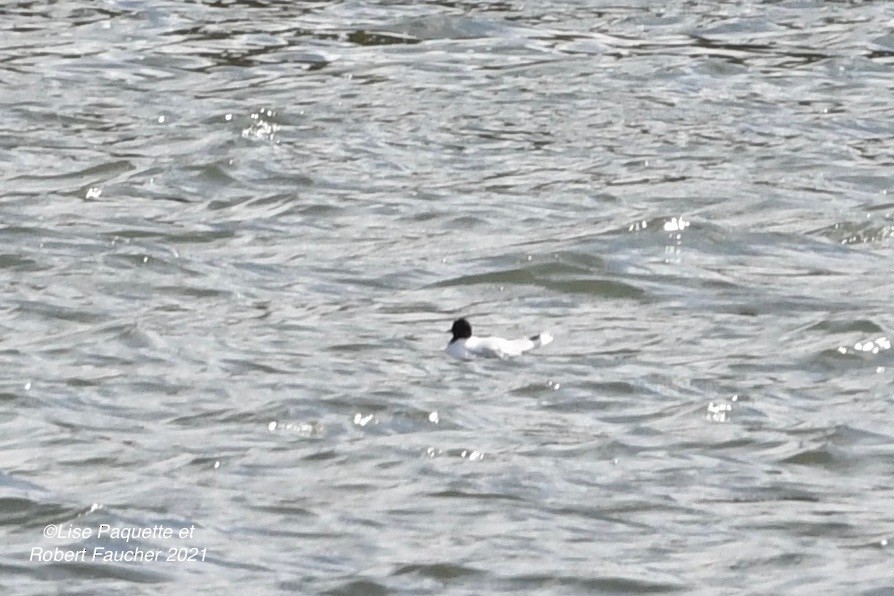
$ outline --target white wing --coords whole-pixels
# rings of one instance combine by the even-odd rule
[[[486,338],[470,337],[465,342],[465,348],[470,357],[502,358],[506,357],[502,349],[501,343],[506,341],[499,338]]]
[[[494,337],[477,338],[473,337],[468,339],[465,346],[468,352],[476,356],[502,358],[517,356],[525,352],[549,343],[554,339],[547,333],[542,333],[533,337],[510,340]]]

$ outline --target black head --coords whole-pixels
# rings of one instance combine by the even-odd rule
[[[471,325],[464,317],[459,319],[455,320],[449,332],[453,334],[453,338],[451,339],[451,343],[459,339],[469,338],[472,334]]]

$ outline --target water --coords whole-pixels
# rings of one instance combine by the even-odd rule
[[[894,8],[887,2],[607,3],[170,2],[5,3],[0,12],[0,333],[4,366],[0,394],[0,584],[4,592],[227,593],[239,586],[254,593],[623,593],[887,593],[894,590],[891,351],[894,240]],[[511,361],[461,363],[445,359],[446,328],[462,314],[483,334],[519,335],[548,330],[558,339],[539,353]],[[92,559],[96,548],[119,554],[154,549],[173,562]],[[174,533],[123,539],[120,531],[154,527]],[[41,562],[57,550],[85,560]]]

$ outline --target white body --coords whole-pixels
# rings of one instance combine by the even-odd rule
[[[446,350],[449,355],[461,359],[470,359],[478,357],[499,358],[506,358],[516,356],[528,351],[550,343],[554,340],[549,333],[540,333],[535,339],[527,338],[522,338],[511,340],[495,337],[473,337],[457,339],[448,344]]]

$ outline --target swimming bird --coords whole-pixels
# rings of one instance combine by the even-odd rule
[[[446,348],[447,354],[460,359],[471,359],[476,357],[505,358],[516,356],[547,344],[553,341],[553,337],[545,332],[529,337],[511,340],[495,337],[473,337],[470,323],[464,317],[455,321],[449,331],[453,336]]]

